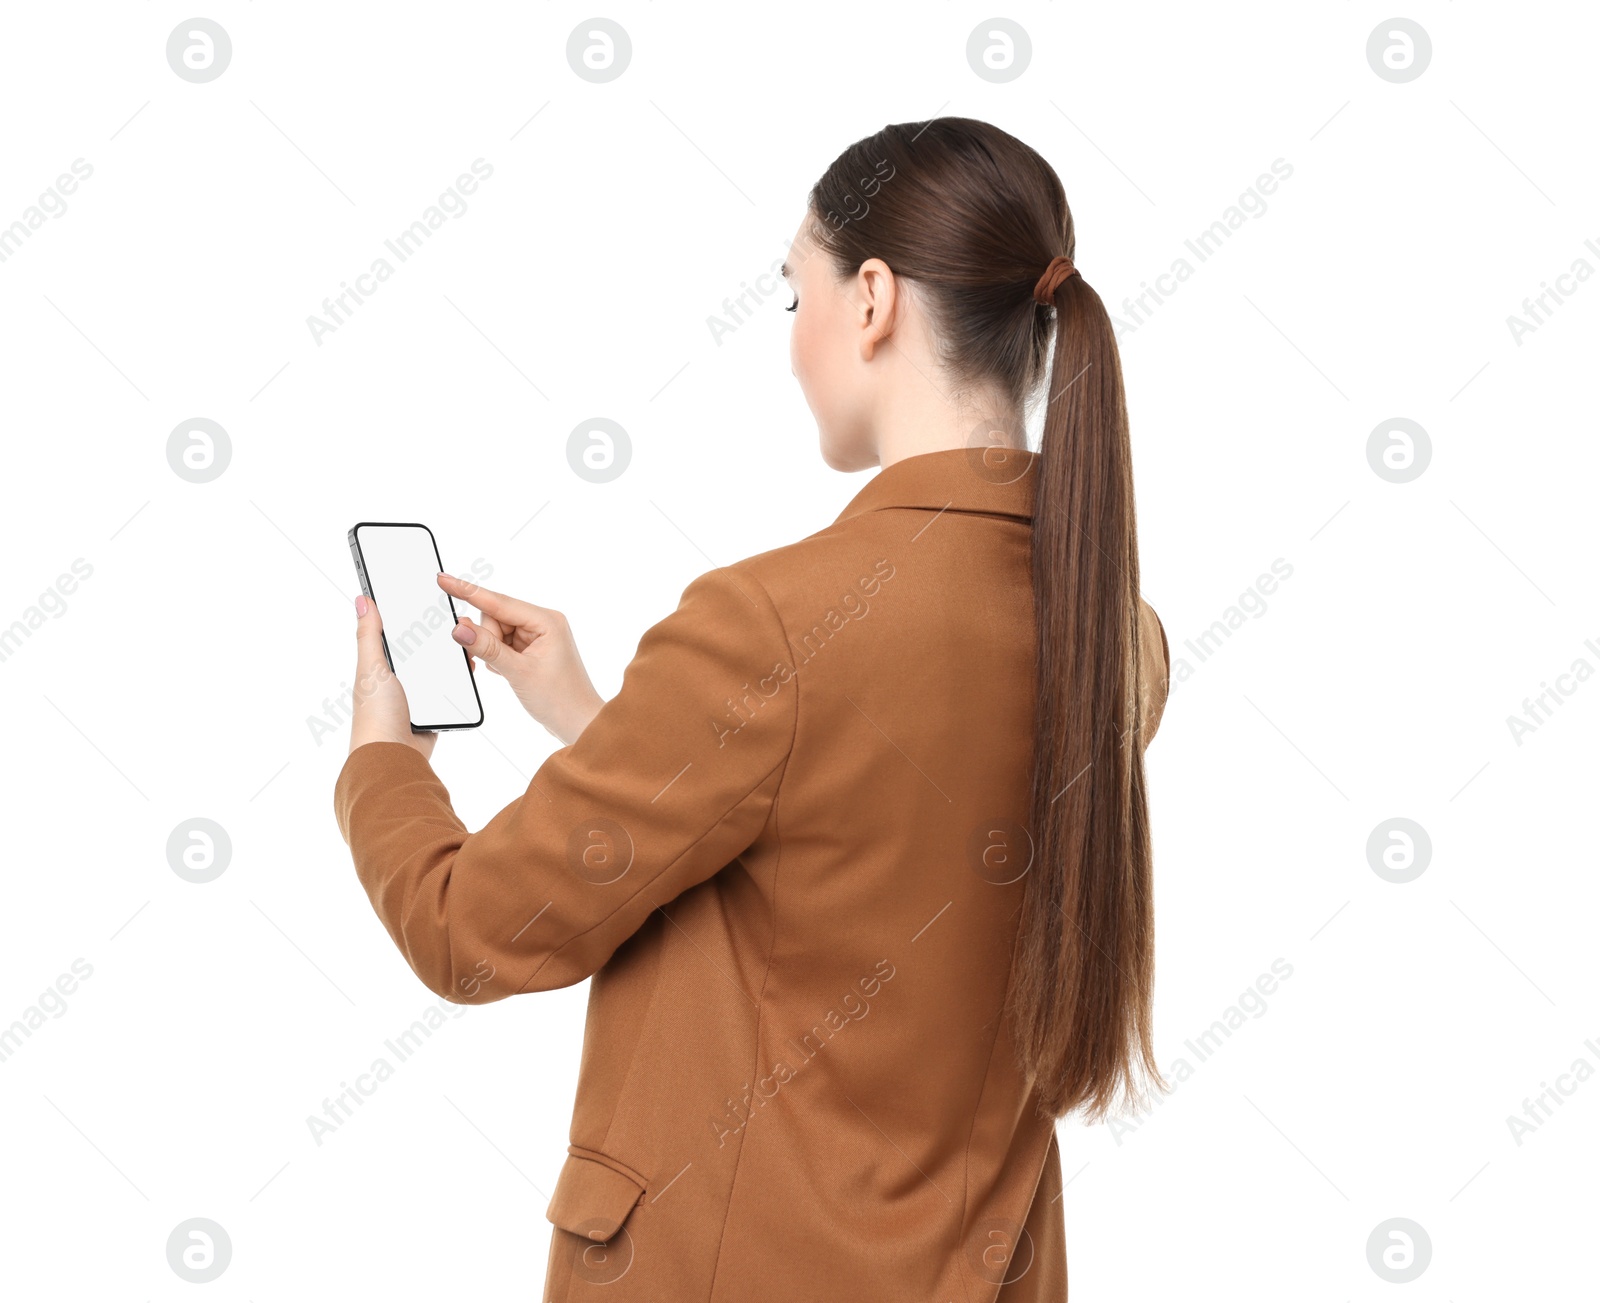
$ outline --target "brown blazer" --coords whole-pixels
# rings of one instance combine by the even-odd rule
[[[998,466],[958,448],[910,457],[879,472],[825,530],[694,579],[676,611],[644,634],[619,690],[574,743],[549,755],[524,793],[475,834],[461,824],[428,761],[401,743],[370,742],[351,753],[336,782],[336,815],[375,910],[422,983],[449,1000],[476,1004],[593,979],[568,1155],[546,1213],[553,1226],[544,1299],[622,1303],[954,1303],[1064,1300],[1066,1271],[1060,1168],[1053,1123],[1035,1116],[1032,1084],[1019,1073],[1001,1010],[1021,893],[1034,690],[1031,513],[1037,453],[1014,455]],[[1166,697],[1166,640],[1153,611],[1143,604],[1148,743]]]

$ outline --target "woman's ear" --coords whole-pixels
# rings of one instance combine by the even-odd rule
[[[899,292],[898,281],[883,259],[871,258],[862,264],[857,276],[857,311],[862,329],[860,345],[862,359],[870,362],[878,344],[888,338],[893,332]]]

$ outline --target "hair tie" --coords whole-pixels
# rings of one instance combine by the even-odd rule
[[[1034,287],[1033,296],[1038,303],[1045,306],[1053,305],[1055,293],[1061,283],[1076,273],[1076,269],[1071,259],[1065,256],[1057,256],[1052,259]]]

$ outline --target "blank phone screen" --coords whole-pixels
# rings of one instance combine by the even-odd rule
[[[378,608],[391,664],[405,691],[412,725],[424,729],[480,725],[484,716],[466,651],[450,635],[457,618],[450,598],[435,581],[442,567],[431,531],[419,524],[363,524],[355,527],[359,559],[365,570],[367,590]]]

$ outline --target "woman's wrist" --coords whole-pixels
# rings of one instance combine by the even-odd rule
[[[569,705],[562,718],[547,726],[548,730],[565,745],[572,745],[605,703],[605,699],[591,688],[589,698]]]

